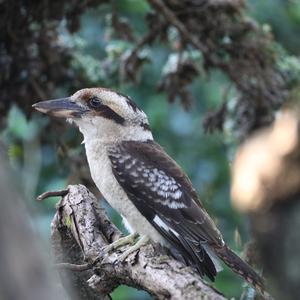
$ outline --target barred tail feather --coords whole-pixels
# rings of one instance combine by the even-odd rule
[[[226,245],[222,247],[215,249],[215,252],[220,259],[236,273],[242,277],[251,285],[266,299],[273,299],[271,295],[265,290],[264,279],[254,271],[252,267],[245,262],[237,255]]]

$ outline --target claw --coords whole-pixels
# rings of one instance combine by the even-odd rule
[[[109,253],[109,252],[127,244],[132,244],[132,246],[130,247],[113,261],[113,264],[116,265],[117,263],[125,261],[128,256],[134,252],[138,250],[149,241],[149,238],[145,236],[141,237],[135,244],[135,241],[138,235],[136,232],[132,234],[122,238],[107,246],[103,249],[104,253],[104,255]],[[103,260],[107,259],[106,258],[105,256]]]
[[[103,249],[104,254],[108,254],[108,253],[125,245],[130,244],[134,244],[135,240],[138,236],[138,234],[137,233],[133,233],[129,235],[121,238],[110,244]]]
[[[137,241],[137,243],[132,246],[128,249],[116,259],[118,262],[122,262],[125,261],[128,256],[134,252],[138,250],[143,246],[148,243],[149,239],[148,237],[144,236],[140,238],[141,239]]]

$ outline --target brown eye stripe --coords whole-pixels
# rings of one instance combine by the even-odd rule
[[[103,104],[98,107],[90,107],[89,103],[93,97],[93,94],[91,93],[86,92],[82,97],[83,101],[85,101],[90,108],[94,113],[94,115],[96,115],[112,120],[118,124],[124,125],[125,119],[114,111],[109,107],[107,105],[103,105]]]
[[[105,105],[101,105],[97,110],[94,110],[94,114],[108,119],[112,120],[118,124],[124,125],[125,119],[118,114],[109,107]]]

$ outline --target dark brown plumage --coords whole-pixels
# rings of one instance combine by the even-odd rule
[[[173,159],[169,157],[161,147],[153,141],[142,142],[132,141],[125,141],[110,149],[109,156],[112,163],[113,173],[131,200],[142,214],[161,234],[168,242],[179,251],[187,264],[197,269],[201,276],[206,275],[213,281],[216,274],[216,268],[209,252],[213,253],[223,260],[231,269],[243,277],[254,286],[263,289],[263,282],[259,275],[226,246],[220,233],[203,207],[189,179]]]

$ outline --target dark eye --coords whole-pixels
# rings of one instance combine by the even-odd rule
[[[88,103],[91,108],[99,108],[101,106],[101,102],[99,98],[95,97],[92,97],[89,101],[89,103]]]

